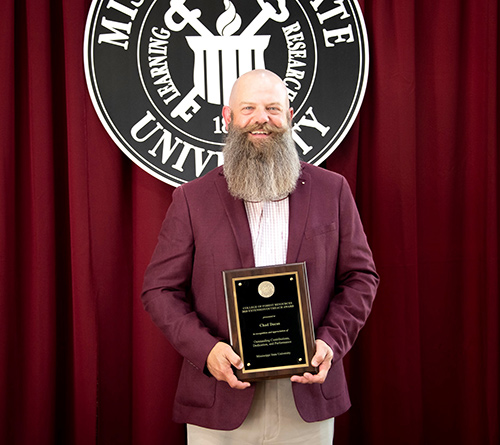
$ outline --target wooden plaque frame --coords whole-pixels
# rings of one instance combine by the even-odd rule
[[[310,364],[315,351],[314,329],[312,320],[309,290],[305,262],[281,265],[223,271],[223,275],[231,345],[235,351],[242,359],[244,366],[242,370],[235,370],[237,377],[243,381],[254,381],[267,379],[288,377],[306,372],[316,373],[317,369]]]

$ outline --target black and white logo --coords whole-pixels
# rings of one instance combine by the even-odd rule
[[[105,128],[123,152],[143,169],[163,181],[176,186],[201,176],[223,162],[222,151],[224,126],[221,114],[222,105],[226,103],[233,83],[241,74],[256,68],[267,68],[285,80],[294,113],[293,133],[300,158],[317,166],[333,152],[349,130],[359,110],[366,86],[368,71],[368,46],[366,30],[359,6],[355,0],[93,0],[86,24],[84,56],[87,83],[94,106]]]

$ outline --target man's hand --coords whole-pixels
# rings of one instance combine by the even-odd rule
[[[323,341],[317,338],[316,343],[316,352],[311,361],[312,366],[319,367],[319,370],[317,374],[305,373],[301,376],[292,376],[291,379],[292,382],[308,384],[317,383],[323,383],[326,378],[332,362],[333,356],[333,350]]]
[[[240,389],[244,389],[250,386],[250,382],[245,382],[239,381],[232,370],[231,365],[235,366],[238,369],[242,369],[243,364],[240,358],[229,345],[223,342],[218,342],[212,349],[209,354],[207,360],[207,367],[210,373],[219,381],[224,381],[228,383],[231,388]]]

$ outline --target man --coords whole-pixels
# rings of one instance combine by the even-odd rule
[[[174,347],[184,358],[174,405],[174,421],[188,423],[188,442],[194,444],[249,443],[300,443],[331,444],[333,437],[333,418],[347,410],[350,405],[342,362],[369,314],[378,284],[378,277],[354,201],[346,181],[339,175],[299,161],[291,135],[292,110],[289,105],[286,88],[279,77],[267,70],[255,70],[241,76],[234,85],[228,105],[222,109],[228,132],[224,153],[225,164],[203,177],[177,188],[160,233],[158,244],[146,273],[142,298],[146,309]],[[231,367],[242,368],[241,360],[227,343],[229,336],[222,277],[223,270],[306,261],[317,350],[311,362],[319,372],[252,384],[237,379]]]

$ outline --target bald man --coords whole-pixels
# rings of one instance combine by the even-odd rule
[[[339,175],[300,161],[291,134],[292,109],[289,104],[285,85],[279,77],[267,70],[255,70],[241,76],[234,84],[228,104],[221,110],[228,132],[223,151],[225,164],[202,177],[176,189],[160,233],[159,241],[145,275],[142,298],[145,308],[175,348],[184,358],[174,405],[174,420],[188,424],[188,443],[193,444],[304,444],[332,444],[334,417],[346,411],[350,405],[342,361],[368,317],[378,284],[378,277],[352,194],[345,179]],[[223,270],[299,262],[305,261],[307,268],[317,349],[311,362],[319,372],[251,384],[237,379],[232,367],[242,369],[241,359],[228,344],[229,335],[222,277]]]

